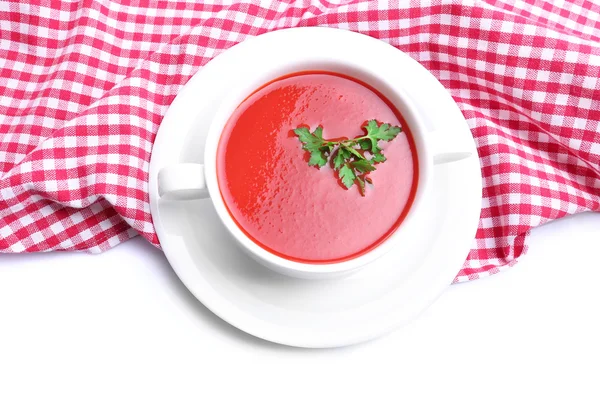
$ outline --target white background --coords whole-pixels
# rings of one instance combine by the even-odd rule
[[[303,350],[279,346],[253,338],[222,322],[199,303],[179,281],[162,254],[139,237],[101,255],[75,254],[0,255],[0,408],[282,408],[548,408],[600,408],[600,214],[585,214],[558,221],[534,230],[528,254],[516,266],[492,277],[450,287],[430,309],[408,326],[370,343],[341,349]]]

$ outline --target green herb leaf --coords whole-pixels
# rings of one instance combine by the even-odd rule
[[[333,145],[326,145],[319,148],[322,151],[320,152],[332,154],[330,153],[333,151],[334,147]]]
[[[361,139],[363,140],[359,140],[359,144],[361,148],[361,149],[365,150],[369,150],[371,147],[371,143],[369,139]]]
[[[352,153],[346,148],[347,147],[343,145],[340,147],[340,151],[344,159],[347,160],[351,158],[352,157]]]
[[[371,159],[372,164],[373,163],[381,163],[386,161],[388,159],[381,153],[375,153]]]
[[[327,159],[325,158],[323,154],[320,150],[315,150],[317,151],[312,151],[311,154],[308,164],[310,165],[308,166],[314,166],[319,167],[323,166],[327,163]]]
[[[351,188],[354,183],[356,179],[356,175],[354,171],[348,164],[345,164],[340,168],[339,173],[339,177],[343,184],[349,189]]]
[[[386,123],[379,125],[376,120],[370,120],[364,128],[367,132],[367,136],[372,140],[374,139],[376,140],[391,141],[400,133],[402,129],[397,126],[392,126]]]
[[[365,173],[373,171],[376,169],[374,165],[369,161],[365,159],[355,161],[351,162],[352,167],[362,173]]]
[[[342,148],[339,148],[334,155],[333,162],[334,169],[337,170],[342,166],[346,159],[345,158],[343,153],[342,152]]]
[[[323,140],[322,133],[323,128],[320,126],[318,126],[313,133],[314,135],[322,141]]]
[[[360,159],[364,159],[364,156],[352,147],[350,146],[345,146],[345,149],[353,155]]]
[[[312,134],[309,129],[303,127],[301,128],[297,128],[293,131],[299,138],[303,146],[303,149],[308,151],[312,153],[313,151],[318,150],[323,146],[324,142],[322,135],[322,127],[318,126]]]

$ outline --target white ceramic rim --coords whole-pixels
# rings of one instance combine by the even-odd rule
[[[296,54],[287,55],[288,59],[267,71],[262,71],[250,77],[244,77],[232,83],[233,92],[229,92],[220,105],[210,127],[205,146],[204,173],[210,197],[222,222],[230,233],[248,254],[258,261],[278,272],[298,278],[325,279],[336,277],[358,270],[395,248],[404,239],[415,234],[423,217],[423,202],[427,199],[434,169],[431,141],[412,101],[412,97],[408,95],[402,85],[403,78],[375,60],[358,61],[354,56],[333,50],[316,50],[314,55]],[[326,71],[345,74],[364,82],[381,92],[400,112],[407,123],[413,138],[417,152],[419,173],[415,197],[401,225],[380,244],[368,252],[348,260],[330,263],[309,263],[294,261],[278,256],[257,244],[244,233],[233,219],[224,202],[219,188],[217,176],[217,151],[222,131],[234,110],[250,95],[265,84],[283,76],[304,71]],[[376,42],[386,48],[392,47],[382,42]],[[358,35],[362,38],[371,38]]]

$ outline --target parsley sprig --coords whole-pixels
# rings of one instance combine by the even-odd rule
[[[376,165],[387,160],[380,146],[378,145],[379,141],[391,141],[402,131],[401,127],[385,123],[380,124],[375,120],[369,120],[363,128],[367,134],[353,139],[333,141],[325,140],[322,135],[323,129],[320,125],[312,132],[307,127],[299,127],[293,130],[302,144],[302,148],[311,154],[307,165],[319,168],[326,165],[330,161],[340,180],[348,190],[356,183],[360,192],[364,197],[366,184],[373,184],[368,174],[376,169]]]

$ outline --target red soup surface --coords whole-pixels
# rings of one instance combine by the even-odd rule
[[[232,217],[249,238],[272,253],[290,260],[312,263],[331,263],[350,259],[361,255],[377,246],[399,227],[413,200],[418,178],[417,158],[413,140],[401,115],[381,94],[367,85],[352,78],[333,73],[312,71],[298,73],[274,80],[253,93],[235,110],[224,129],[218,150],[217,167],[218,181],[223,199]],[[401,126],[403,130],[392,142],[380,142],[387,160],[370,173],[373,185],[367,185],[365,196],[361,196],[357,186],[345,189],[329,164],[320,168],[308,166],[307,155],[293,129],[306,124],[312,131],[321,124],[324,139],[352,138],[364,134],[363,125],[370,119]]]

